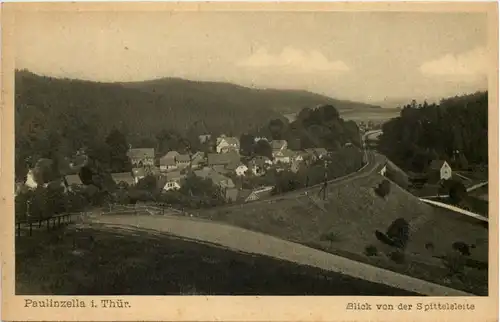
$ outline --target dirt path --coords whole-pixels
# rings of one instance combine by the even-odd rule
[[[264,255],[300,264],[307,265],[343,274],[357,278],[402,289],[424,295],[435,296],[474,296],[467,293],[400,274],[307,247],[299,244],[287,241],[263,234],[224,224],[200,220],[170,217],[121,215],[101,216],[92,218],[92,222],[121,226],[133,226],[144,229],[152,229],[187,238],[218,244],[233,250]]]

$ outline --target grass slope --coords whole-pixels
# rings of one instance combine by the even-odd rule
[[[445,255],[451,251],[453,243],[459,241],[475,245],[470,258],[483,262],[488,262],[488,230],[474,221],[458,214],[432,207],[420,201],[414,196],[394,184],[391,185],[391,191],[385,199],[377,196],[373,190],[384,178],[376,173],[341,185],[333,186],[328,190],[328,201],[311,201],[310,197],[305,196],[268,203],[248,204],[221,210],[215,209],[196,214],[201,217],[224,222],[311,246],[386,268],[441,284],[446,280],[446,270],[442,265],[442,261],[436,257]],[[401,216],[416,226],[416,231],[412,233],[407,249],[408,264],[396,265],[382,256],[372,258],[364,254],[366,246],[372,245],[387,253],[393,252],[375,238],[375,230],[385,231],[393,221]],[[469,274],[469,280],[464,282],[452,281],[453,287],[479,294],[485,294],[487,286],[487,271],[478,272],[474,271]],[[323,234],[330,234],[334,236],[333,241],[322,241]],[[428,242],[435,246],[432,252],[426,249]]]
[[[146,230],[127,230],[94,225],[77,229],[69,226],[66,230],[16,240],[16,295],[223,295],[344,295],[417,296],[412,293],[334,273],[271,258],[232,251],[209,244],[204,244]],[[77,251],[73,254],[73,242]]]

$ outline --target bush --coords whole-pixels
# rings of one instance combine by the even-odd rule
[[[451,276],[457,276],[459,277],[463,276],[466,264],[466,260],[464,256],[457,252],[455,252],[447,255],[443,258],[443,262],[444,266],[448,269],[448,275]]]
[[[338,235],[336,233],[332,232],[328,232],[328,233],[321,234],[320,241],[329,241],[330,243],[330,247],[332,246],[333,242],[339,241],[340,239]]]
[[[405,248],[408,242],[410,229],[409,224],[404,218],[398,218],[390,225],[386,233],[387,237],[393,241],[395,247],[401,248]]]
[[[461,203],[461,202],[467,198],[467,191],[463,183],[458,181],[453,181],[449,183],[449,196],[452,203],[456,205]]]
[[[463,242],[459,241],[452,244],[452,248],[460,253],[465,256],[470,256],[470,250],[469,245]]]
[[[365,255],[370,257],[373,256],[377,256],[378,254],[378,250],[374,245],[370,245],[365,248]]]
[[[390,182],[386,179],[382,181],[375,190],[375,191],[379,197],[385,198],[390,192],[391,187]]]
[[[433,251],[434,249],[434,244],[431,242],[429,242],[425,244],[425,248],[430,251]]]
[[[396,263],[399,264],[403,264],[405,261],[405,255],[403,252],[399,251],[395,251],[390,253],[390,259]]]

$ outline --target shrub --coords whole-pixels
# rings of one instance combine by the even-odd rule
[[[375,191],[377,194],[379,196],[383,198],[389,194],[390,192],[391,187],[390,182],[386,179],[382,181],[375,190]]]
[[[443,258],[443,262],[444,266],[448,269],[448,275],[451,276],[456,276],[460,277],[464,274],[464,270],[466,265],[466,260],[464,256],[457,252],[455,252],[447,255]]]
[[[410,230],[409,227],[409,223],[403,218],[398,218],[390,225],[386,233],[387,237],[393,241],[395,247],[401,248],[405,248],[409,239],[409,234]]]
[[[405,262],[405,255],[403,252],[399,251],[395,251],[390,253],[390,259],[396,263],[399,264],[401,264]]]
[[[377,256],[378,254],[378,250],[374,245],[370,245],[365,248],[365,255],[370,257],[373,256]]]
[[[431,242],[429,242],[425,244],[425,248],[430,251],[433,251],[434,249],[434,244]]]
[[[470,256],[470,252],[469,245],[461,241],[459,241],[452,244],[452,248],[460,253],[465,256]]]
[[[456,205],[460,203],[467,198],[467,191],[463,183],[458,181],[453,181],[449,183],[449,196],[452,203]]]
[[[330,243],[330,247],[331,247],[333,242],[339,241],[339,237],[336,233],[332,232],[328,232],[321,235],[320,240],[323,241],[329,241]]]

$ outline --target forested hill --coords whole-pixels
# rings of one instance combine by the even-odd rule
[[[400,116],[384,124],[383,131],[380,141],[380,148],[389,158],[402,167],[408,170],[417,171],[424,171],[431,160],[438,159],[448,160],[456,168],[464,168],[471,164],[488,164],[488,92],[478,92],[473,94],[453,97],[441,100],[439,104],[418,103],[414,101],[402,108]]]
[[[188,97],[194,103],[207,105],[207,107],[211,107],[212,102],[216,103],[223,99],[224,104],[229,104],[234,108],[240,110],[252,109],[258,107],[264,107],[283,114],[300,112],[305,107],[312,107],[320,105],[332,105],[342,114],[343,111],[350,111],[355,110],[359,111],[375,109],[381,107],[364,103],[336,99],[307,91],[299,90],[259,89],[245,87],[229,83],[192,81],[176,78],[163,78],[149,81],[129,83],[122,83],[126,87],[139,89],[145,92],[167,95],[176,95],[174,99],[181,97]]]

